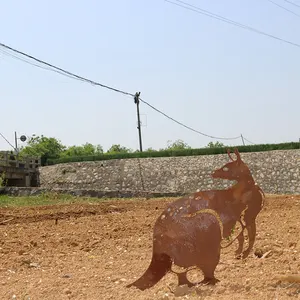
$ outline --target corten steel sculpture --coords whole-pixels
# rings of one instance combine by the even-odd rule
[[[213,173],[211,177],[235,180],[236,184],[224,190],[215,190],[201,191],[181,198],[170,204],[158,218],[154,226],[153,241],[153,250],[151,262],[148,268],[140,278],[126,287],[135,286],[142,291],[153,286],[158,282],[169,272],[177,274],[179,286],[185,284],[189,286],[195,285],[187,279],[188,268],[196,266],[201,269],[204,275],[202,283],[213,284],[219,281],[214,277],[215,268],[219,262],[222,238],[229,238],[237,221],[242,225],[242,230],[237,237],[239,244],[236,254],[242,254],[243,258],[247,257],[254,244],[256,230],[255,219],[262,207],[262,190],[256,185],[249,169],[242,160],[237,149],[234,149],[237,159],[233,160],[228,150],[228,154],[231,161]],[[248,229],[249,245],[247,250],[242,253],[244,240],[244,228]],[[185,268],[186,272],[178,273],[171,270],[172,264]],[[244,225],[242,214],[244,212]]]
[[[242,161],[239,153],[237,149],[235,149],[235,153],[237,158],[235,161],[232,157],[228,149],[228,155],[231,161],[232,161],[221,168],[212,173],[212,177],[237,181],[237,183],[245,186],[241,200],[246,206],[244,214],[239,221],[241,224],[243,229],[237,237],[239,244],[239,246],[235,253],[237,257],[246,258],[250,253],[254,245],[256,234],[256,225],[255,221],[258,214],[261,210],[263,206],[263,198],[265,195],[263,191],[255,182],[247,165]],[[243,253],[244,235],[244,228],[246,228],[248,233],[249,244],[247,249]],[[242,217],[244,222],[242,222]]]

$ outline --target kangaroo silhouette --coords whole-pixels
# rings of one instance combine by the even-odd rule
[[[231,161],[221,168],[214,171],[211,177],[233,180],[237,182],[225,190],[209,190],[197,192],[178,199],[166,207],[154,224],[152,257],[149,267],[141,277],[126,287],[134,286],[140,290],[144,290],[152,287],[156,284],[169,272],[175,273],[178,278],[178,285],[186,284],[190,286],[195,285],[187,279],[188,268],[197,267],[203,271],[204,279],[199,283],[214,284],[219,281],[214,274],[215,270],[220,258],[222,240],[229,237],[236,223],[242,224],[242,230],[236,238],[240,244],[235,253],[243,258],[248,256],[254,244],[256,231],[255,219],[262,207],[262,190],[256,185],[249,169],[242,160],[237,149],[234,149],[237,159],[233,160],[228,149],[228,155]],[[243,253],[244,233],[246,227],[249,238],[249,247]],[[178,273],[171,270],[173,264],[185,268],[186,272]]]

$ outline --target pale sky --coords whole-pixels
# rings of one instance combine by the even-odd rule
[[[253,143],[273,143],[298,141],[300,134],[300,48],[260,35],[184,9],[160,0],[86,0],[42,1],[34,0],[20,1],[12,0],[8,1],[0,0],[0,42],[92,80],[133,93],[140,91],[143,99],[174,118],[197,130],[213,136],[232,137],[242,134]],[[15,131],[29,136],[35,134],[59,138],[64,145],[78,145],[88,142],[102,145],[106,151],[112,144],[119,144],[134,149],[138,148],[136,108],[132,98],[29,65],[0,53],[0,93],[1,109],[0,130],[13,144]],[[185,0],[191,4],[284,39],[300,44],[300,18],[278,7],[266,0]],[[142,122],[147,120],[147,126],[142,127],[143,147],[161,148],[166,146],[168,140],[182,139],[193,147],[202,147],[215,140],[200,135],[181,127],[141,103]],[[272,0],[277,3],[300,15],[300,8],[281,0]],[[9,145],[0,137],[0,149],[10,149]],[[223,142],[230,145],[241,144],[240,140]],[[299,0],[291,0],[299,4]]]

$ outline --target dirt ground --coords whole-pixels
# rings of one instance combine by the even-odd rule
[[[288,274],[300,274],[300,196],[268,196],[264,208],[258,217],[257,239],[252,254],[245,260],[234,259],[234,250],[238,247],[236,243],[222,251],[221,260],[216,271],[216,277],[221,281],[215,286],[199,286],[189,291],[176,288],[176,276],[170,273],[154,287],[143,292],[126,286],[145,271],[150,261],[152,249],[152,229],[156,218],[171,199],[129,200],[121,199],[101,202],[100,204],[91,203],[42,207],[0,208],[0,299],[52,300],[75,299],[126,299],[263,299],[300,299],[300,283],[284,282]],[[188,278],[196,282],[202,280],[201,272],[192,271]],[[261,258],[257,257],[268,252],[268,256]],[[285,276],[280,281],[277,276]]]

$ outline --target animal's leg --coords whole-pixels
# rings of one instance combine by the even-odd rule
[[[255,219],[251,224],[246,227],[247,228],[249,243],[248,248],[242,253],[242,257],[243,259],[247,257],[249,257],[248,256],[254,245],[256,234],[256,226]]]
[[[201,266],[201,270],[203,271],[204,277],[204,279],[199,283],[204,284],[215,285],[215,284],[220,281],[216,278],[215,279],[214,273],[216,266],[207,265],[205,266]]]
[[[238,242],[238,248],[235,252],[235,254],[236,258],[240,258],[241,254],[243,250],[244,240],[244,235],[243,230],[238,236],[237,238]]]
[[[214,274],[216,267],[219,262],[220,256],[220,254],[218,254],[213,260],[209,260],[210,263],[209,264],[205,263],[198,266],[202,271],[204,275],[204,279],[199,283],[203,284],[208,284],[213,285],[220,281],[216,278],[215,278]]]
[[[253,199],[251,199],[252,204],[248,208],[245,213],[244,219],[246,226],[248,234],[249,244],[248,248],[242,253],[242,257],[245,258],[249,255],[254,245],[255,240],[256,236],[256,222],[255,224],[256,217],[261,210],[262,208],[262,204],[263,200],[262,196],[259,191],[259,193],[253,196]]]

